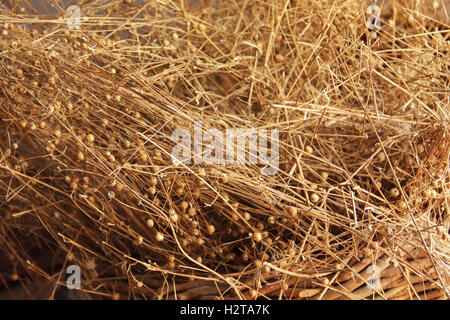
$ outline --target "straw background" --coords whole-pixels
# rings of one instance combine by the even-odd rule
[[[149,1],[98,1],[77,2],[81,9],[81,30],[67,30],[65,10],[71,1],[54,1],[50,7],[33,7],[26,1],[5,1],[0,6],[0,283],[2,298],[169,299],[445,299],[449,298],[450,156],[449,121],[449,3],[444,1],[397,1],[380,3],[382,30],[370,31],[366,29],[366,2],[354,1]],[[201,121],[205,129],[279,129],[279,170],[274,176],[260,175],[261,165],[174,165],[169,154],[176,143],[170,136],[178,127],[192,130],[194,121]],[[82,268],[82,290],[64,290],[67,266],[75,264]],[[380,273],[380,286],[374,289],[370,286],[374,265]]]

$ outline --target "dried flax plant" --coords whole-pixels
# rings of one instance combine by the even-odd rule
[[[81,1],[81,29],[66,28],[68,2],[54,1],[50,12],[37,14],[27,1],[5,1],[0,7],[0,285],[10,297],[55,298],[56,284],[65,287],[65,269],[70,265],[80,265],[82,273],[81,297],[98,299],[448,299],[450,278],[449,258],[450,194],[449,150],[449,15],[435,17],[426,13],[446,10],[441,0],[409,7],[395,0],[383,13],[381,30],[367,31],[365,4],[355,1],[200,1],[195,4],[179,1]],[[201,121],[205,129],[279,129],[279,169],[275,175],[261,175],[261,165],[176,165],[169,154],[176,143],[170,136],[178,127],[192,130],[194,121]]]

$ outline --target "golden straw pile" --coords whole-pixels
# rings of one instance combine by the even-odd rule
[[[448,299],[450,279],[449,229],[450,225],[449,112],[450,28],[443,1],[382,2],[381,30],[368,31],[366,4],[358,1],[171,1],[80,1],[81,29],[66,26],[68,2],[48,1],[53,5],[37,14],[27,1],[5,1],[0,8],[0,287],[12,297],[20,287],[27,298],[37,298],[52,282],[64,287],[67,266],[78,265],[82,271],[81,294],[93,299]],[[182,127],[192,132],[194,121],[201,121],[204,129],[279,129],[279,169],[275,175],[261,175],[261,165],[245,163],[238,165],[176,164],[171,157],[173,131]],[[46,297],[54,298],[55,286]]]

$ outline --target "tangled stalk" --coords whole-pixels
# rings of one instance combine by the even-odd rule
[[[11,294],[14,287],[24,287],[28,298],[46,290],[54,298],[57,284],[63,286],[66,267],[80,265],[83,275],[81,293],[92,299],[201,299],[206,298],[277,299],[445,299],[449,294],[449,149],[449,20],[425,14],[437,5],[409,6],[395,0],[381,15],[382,29],[368,32],[366,7],[357,1],[278,1],[223,1],[193,4],[181,1],[85,1],[81,3],[81,29],[68,29],[66,7],[55,1],[50,13],[36,15],[25,2],[11,1],[0,6],[0,284]],[[170,154],[176,143],[171,134],[178,129],[192,130],[196,121],[206,129],[279,130],[279,166],[275,175],[261,175],[261,164],[178,164]],[[377,270],[379,285],[373,286],[373,270]]]

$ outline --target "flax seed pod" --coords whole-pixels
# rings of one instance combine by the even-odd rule
[[[257,231],[252,235],[254,236],[252,236],[255,242],[261,242],[263,237],[262,236],[261,232]]]
[[[196,209],[193,207],[192,207],[188,209],[188,215],[191,216],[195,216],[196,214]]]
[[[78,151],[77,156],[78,161],[83,161],[85,159],[84,154],[80,151]]]
[[[310,198],[312,203],[316,204],[317,203],[320,201],[320,198],[318,194],[314,193],[312,193]]]
[[[228,175],[226,173],[222,173],[221,178],[221,182],[225,184],[228,183],[229,179],[228,181]]]
[[[46,148],[46,149],[49,153],[53,153],[56,147],[55,144],[51,143],[49,143]]]
[[[169,215],[170,221],[174,223],[178,222],[179,218],[178,214],[176,213],[175,209],[171,208],[169,211]]]
[[[392,188],[391,190],[390,188],[390,194],[391,196],[396,198],[400,195],[400,191],[396,188]]]
[[[294,218],[297,217],[297,208],[292,206],[290,207],[289,208],[289,212],[290,216]]]
[[[156,159],[160,161],[164,160],[162,159],[162,155],[160,151],[159,150],[155,150],[154,153],[155,160]]]
[[[144,150],[143,152],[140,153],[140,155],[139,159],[144,163],[146,163],[148,161],[148,157],[147,152],[146,154]]]
[[[375,241],[371,243],[371,246],[373,250],[378,251],[379,247],[379,243]]]
[[[421,144],[420,143],[417,147],[417,150],[418,154],[422,154],[425,150],[424,146]]]
[[[382,151],[381,151],[377,154],[377,158],[380,162],[384,162],[386,160],[386,156],[384,152]]]
[[[215,228],[214,225],[211,225],[211,224],[207,226],[207,230],[210,235],[211,235],[215,232]]]
[[[328,172],[324,171],[323,170],[320,174],[322,179],[326,181],[327,181],[329,175]]]
[[[154,186],[149,186],[151,187],[147,188],[147,192],[149,195],[154,196],[156,193],[156,187]]]
[[[191,221],[191,225],[193,228],[197,228],[198,226],[198,222],[196,220],[192,220],[191,218],[190,223]]]
[[[179,206],[180,206],[180,208],[183,213],[186,212],[187,209],[189,205],[187,201],[182,201]]]
[[[180,187],[176,189],[176,194],[178,197],[182,197],[185,193],[185,192],[184,188]]]
[[[260,269],[262,266],[263,262],[261,260],[257,259],[256,258],[253,262],[254,266],[258,269]]]
[[[162,233],[158,232],[157,232],[155,237],[158,242],[160,242],[164,241],[164,235]]]
[[[93,143],[95,140],[95,136],[93,134],[89,134],[86,136],[86,140],[90,143]]]

